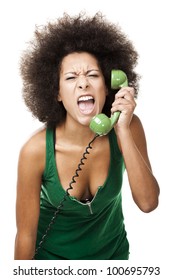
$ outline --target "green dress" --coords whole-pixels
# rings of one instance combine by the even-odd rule
[[[42,245],[35,256],[35,259],[42,260],[127,260],[129,256],[129,243],[127,239],[122,208],[122,199],[121,192],[124,169],[124,163],[122,155],[118,147],[116,136],[113,129],[109,134],[109,140],[111,152],[110,166],[108,176],[103,186],[98,186],[98,189],[91,203],[83,203],[77,200],[73,196],[68,196],[60,212],[54,221]],[[42,184],[40,206],[40,213],[38,229],[36,249],[39,243],[47,228],[52,218],[57,207],[64,197],[65,191],[61,185],[58,175],[54,152],[54,130],[47,128],[46,135],[46,165],[42,180]]]

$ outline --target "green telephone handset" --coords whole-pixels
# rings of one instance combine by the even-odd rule
[[[105,135],[112,129],[119,117],[120,113],[121,112],[117,111],[109,118],[104,114],[102,113],[97,115],[93,117],[90,123],[90,129],[97,134],[101,136]],[[113,89],[117,89],[123,87],[128,86],[128,80],[126,74],[121,70],[114,70],[114,68],[111,72],[111,88]]]

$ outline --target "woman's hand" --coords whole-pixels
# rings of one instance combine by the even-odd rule
[[[119,111],[121,112],[120,116],[116,125],[116,130],[119,129],[123,128],[128,129],[133,115],[134,109],[135,111],[136,103],[134,97],[135,96],[135,92],[134,88],[130,87],[123,87],[117,92],[115,96],[115,100],[112,105],[111,112],[112,114],[117,111]]]

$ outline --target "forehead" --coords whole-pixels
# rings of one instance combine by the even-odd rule
[[[85,68],[95,67],[98,68],[98,62],[94,55],[91,54],[86,52],[82,52],[78,53],[79,52],[75,52],[70,54],[69,54],[64,57],[61,64],[61,69],[63,72],[66,68],[79,69],[79,70]]]

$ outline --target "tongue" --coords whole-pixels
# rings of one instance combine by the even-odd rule
[[[87,100],[89,101],[80,101],[79,104],[79,108],[82,113],[86,114],[90,113],[93,109],[94,105],[92,100]]]

